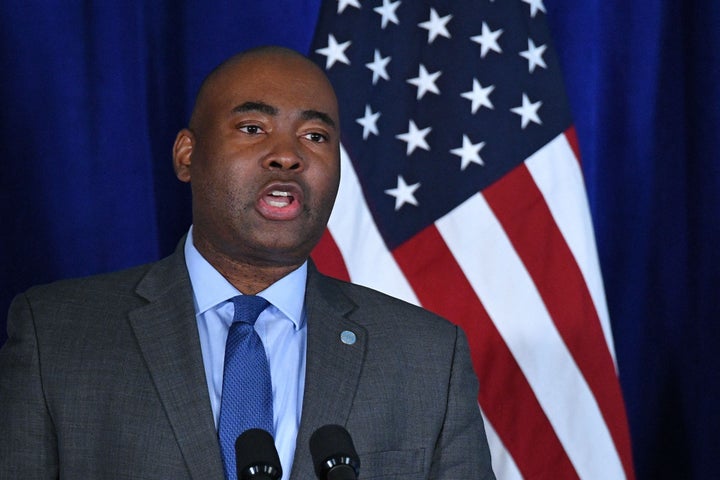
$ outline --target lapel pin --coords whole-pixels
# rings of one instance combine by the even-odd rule
[[[356,341],[356,336],[353,332],[345,330],[341,333],[340,338],[343,343],[347,345],[353,345]]]

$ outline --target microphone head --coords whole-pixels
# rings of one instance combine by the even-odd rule
[[[309,442],[310,449],[316,474],[322,480],[333,478],[358,478],[360,466],[360,460],[348,431],[343,426],[330,424],[320,427],[312,435]],[[333,471],[341,476],[329,476]]]
[[[272,435],[265,430],[256,428],[244,431],[237,439],[235,444],[237,475],[239,480],[264,479],[278,480],[282,475],[282,470],[279,458]]]

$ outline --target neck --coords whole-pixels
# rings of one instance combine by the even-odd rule
[[[305,260],[299,262],[286,264],[278,264],[266,261],[251,259],[241,259],[233,257],[214,247],[212,243],[204,241],[200,238],[194,238],[194,246],[203,257],[225,278],[244,295],[254,295],[264,290],[272,284],[289,274],[301,266]]]

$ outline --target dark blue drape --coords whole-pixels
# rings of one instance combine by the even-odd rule
[[[711,478],[717,475],[714,464],[720,456],[720,448],[713,438],[720,429],[720,414],[716,413],[720,397],[720,355],[715,353],[720,337],[720,273],[720,163],[717,159],[720,145],[720,2],[705,0],[633,1],[586,1],[548,0],[548,17],[555,34],[579,136],[615,340],[622,385],[628,410],[638,479]]]
[[[713,158],[720,149],[720,2],[709,0],[584,0],[546,0],[549,20],[562,63],[579,138],[616,345],[620,375],[628,409],[638,479],[712,478],[720,451],[715,433],[720,431],[720,374],[720,356],[713,351],[720,340],[720,253],[720,162]],[[193,95],[205,73],[222,59],[249,46],[275,42],[306,52],[314,31],[319,0],[263,2],[142,1],[117,2],[12,0],[0,3],[0,160],[0,198],[2,226],[0,245],[0,310],[6,311],[12,296],[35,283],[122,268],[169,254],[190,223],[188,188],[173,177],[170,152],[175,133],[186,123]]]

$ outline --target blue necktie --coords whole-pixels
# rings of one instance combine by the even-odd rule
[[[253,326],[258,316],[269,304],[263,297],[240,295],[232,299],[235,309],[233,323],[230,328],[226,344],[224,372],[218,431],[226,479],[237,479],[236,462],[234,445],[238,436],[245,431],[252,428],[264,429],[274,436],[273,421],[272,388],[269,366],[262,341]]]

